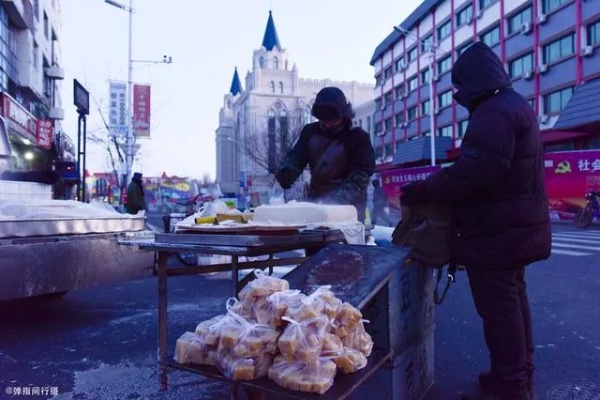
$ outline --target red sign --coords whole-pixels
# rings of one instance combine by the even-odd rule
[[[38,146],[43,148],[50,149],[52,145],[53,139],[53,124],[51,120],[38,120],[37,127],[37,133],[36,137]]]
[[[545,154],[545,177],[551,212],[556,217],[563,219],[571,218],[580,209],[586,204],[585,196],[588,190],[600,191],[600,150],[587,150],[585,151],[574,151],[550,153]]]
[[[9,127],[25,138],[35,139],[37,132],[37,119],[14,99],[5,93],[2,93],[2,115],[6,118],[9,123]]]
[[[425,180],[428,176],[442,168],[439,166],[428,166],[426,167],[407,168],[383,171],[382,173],[382,186],[386,194],[388,200],[388,204],[395,207],[400,207],[400,188],[405,185],[413,181]]]
[[[151,87],[148,85],[134,85],[133,92],[133,127],[134,135],[138,136],[149,137],[150,135],[150,121]]]

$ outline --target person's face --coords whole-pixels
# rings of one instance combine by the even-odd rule
[[[335,133],[340,131],[343,127],[344,120],[341,118],[334,118],[336,119],[320,120],[319,122],[321,126],[322,129],[326,132],[331,133]]]

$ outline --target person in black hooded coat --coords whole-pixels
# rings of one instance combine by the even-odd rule
[[[485,394],[512,400],[529,399],[533,392],[533,346],[529,305],[526,290],[524,266],[549,257],[551,249],[551,230],[543,169],[543,151],[537,118],[534,111],[524,98],[512,89],[511,81],[495,53],[485,44],[478,42],[466,50],[458,59],[452,69],[452,83],[456,90],[453,98],[469,111],[469,123],[461,145],[461,155],[454,164],[439,171],[426,179],[403,187],[401,201],[405,205],[441,202],[453,204],[456,231],[452,239],[452,255],[455,262],[466,267],[475,306],[483,321],[484,335],[491,357],[491,371],[480,375],[480,382]]]
[[[289,189],[302,173],[307,163],[310,169],[311,178],[307,196],[309,201],[332,204],[353,205],[357,208],[358,218],[364,222],[367,203],[367,189],[375,169],[375,155],[368,133],[358,127],[352,127],[353,110],[342,91],[336,87],[325,87],[318,93],[312,108],[312,115],[320,121],[304,126],[295,145],[286,156],[275,175],[276,179],[283,189]]]

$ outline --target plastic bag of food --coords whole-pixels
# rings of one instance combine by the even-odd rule
[[[203,344],[207,346],[217,348],[220,337],[220,331],[225,322],[226,316],[224,315],[220,315],[207,320],[203,321],[198,324],[195,330],[195,334],[198,336],[198,340]]]
[[[286,280],[267,275],[261,269],[255,269],[253,272],[256,278],[250,282],[239,292],[238,296],[241,301],[245,301],[248,303],[255,303],[259,300],[265,300],[266,297],[276,292],[289,289],[289,282]]]
[[[322,314],[326,315],[330,320],[336,317],[342,304],[341,300],[336,297],[330,289],[330,285],[318,287],[311,295],[307,296],[300,302],[290,307],[286,310],[286,315],[297,321],[314,318]]]
[[[348,332],[356,328],[358,325],[362,317],[362,313],[357,309],[345,301],[341,306],[335,318],[332,322],[332,327],[334,328],[334,332],[338,337],[342,338],[346,336]]]
[[[268,324],[274,327],[280,327],[282,324],[281,316],[282,318],[289,307],[296,305],[303,300],[306,296],[298,290],[283,290],[272,294],[267,297],[264,302],[259,302],[253,309],[255,318],[258,323],[264,324]]]
[[[293,390],[323,394],[332,386],[336,373],[337,367],[330,357],[317,357],[305,363],[297,361],[289,362],[282,356],[277,356],[268,371],[268,377],[282,387]]]
[[[284,331],[279,338],[278,343],[278,347],[281,353],[289,360],[295,359],[302,362],[307,362],[316,358],[321,354],[323,343],[323,338],[329,325],[329,321],[326,316],[322,315],[314,318],[302,321],[296,321],[288,317],[281,318],[289,322]]]
[[[212,357],[210,357],[209,352],[201,343],[197,335],[193,332],[186,332],[177,340],[176,345],[174,359],[177,363],[184,364],[192,363],[193,364],[203,364],[214,365],[214,361]]]
[[[273,360],[273,355],[269,353],[263,353],[255,357],[239,357],[232,353],[215,352],[217,353],[212,355],[216,361],[216,367],[226,377],[233,380],[251,380],[266,376]]]
[[[335,364],[341,369],[343,373],[347,374],[355,372],[363,368],[367,365],[367,358],[361,351],[353,349],[346,347],[344,347],[341,355],[335,358],[334,359]]]
[[[341,339],[334,334],[330,333],[325,333],[323,337],[322,355],[334,353],[338,353],[340,354],[343,352],[344,346]]]
[[[278,331],[269,325],[261,324],[247,320],[233,311],[234,306],[238,301],[234,298],[229,298],[226,305],[229,319],[226,324],[222,327],[218,350],[219,354],[224,354],[231,353],[238,357],[242,357],[247,358],[252,357],[256,357],[263,353],[276,353],[277,349],[277,339],[279,335]]]
[[[373,342],[371,337],[366,331],[364,327],[364,323],[369,323],[368,320],[361,319],[357,325],[354,329],[349,331],[347,335],[342,338],[342,342],[345,347],[357,350],[364,354],[367,358],[372,352],[373,346]]]

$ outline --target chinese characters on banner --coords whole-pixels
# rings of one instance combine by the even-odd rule
[[[386,171],[382,171],[382,186],[386,194],[388,200],[388,204],[394,207],[400,207],[400,188],[405,185],[413,181],[425,180],[428,176],[441,168],[440,166],[426,166],[428,167],[405,168]]]
[[[134,135],[140,137],[150,137],[150,109],[151,89],[149,85],[139,85],[135,84],[133,91],[133,96],[134,100],[133,105],[133,125]]]
[[[586,204],[585,195],[589,190],[600,191],[600,150],[583,150],[581,151],[574,151],[550,153],[545,153],[545,175],[550,211],[554,218],[569,219]]]
[[[111,136],[123,136],[127,135],[127,116],[128,112],[127,101],[127,86],[125,82],[111,81],[109,83],[109,131]]]
[[[38,146],[43,148],[50,149],[52,145],[53,137],[53,125],[51,120],[37,120],[37,129],[36,138]]]

